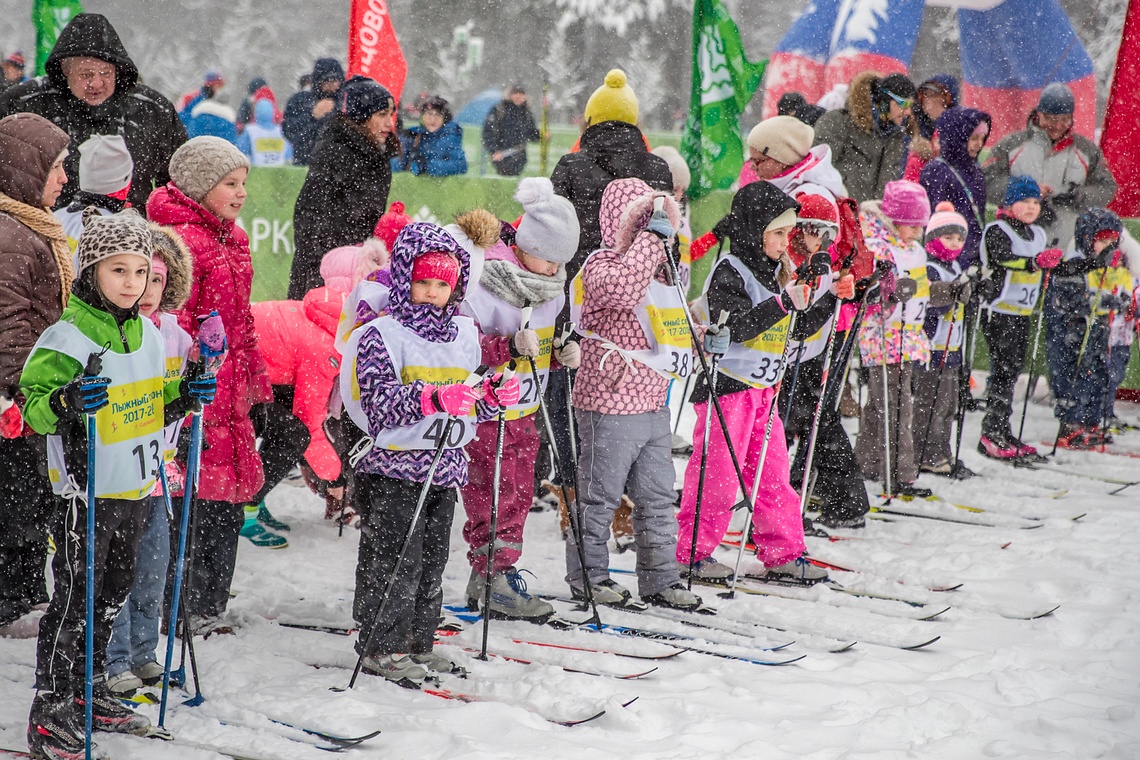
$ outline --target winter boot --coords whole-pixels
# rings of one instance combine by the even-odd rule
[[[682,582],[677,582],[657,593],[647,595],[642,598],[643,602],[657,606],[687,611],[697,610],[703,603],[700,597],[687,590],[686,586]]]
[[[548,603],[529,595],[526,590],[526,583],[519,571],[513,566],[492,575],[490,614],[495,618],[524,620],[537,623],[543,623],[553,615],[555,609]],[[485,575],[472,569],[466,592],[468,608],[476,611],[485,597]]]
[[[1013,441],[1012,436],[999,433],[995,434],[982,434],[978,446],[978,452],[987,457],[1000,460],[1011,461],[1021,457],[1017,444]]]
[[[843,516],[823,511],[817,521],[829,529],[861,529],[865,527],[865,519],[864,515]]]
[[[271,530],[281,532],[287,532],[291,530],[290,525],[273,517],[266,507],[263,499],[258,505],[257,521]]]
[[[592,599],[597,604],[617,608],[645,609],[646,605],[642,602],[636,600],[631,592],[611,579],[607,579],[591,586]],[[575,600],[586,601],[585,590],[571,587],[572,595]]]
[[[933,491],[928,488],[915,486],[914,482],[900,482],[895,486],[896,495],[906,497],[917,499],[927,499],[933,496]]]
[[[107,685],[110,691],[119,699],[132,697],[136,691],[144,686],[143,681],[132,670],[128,670],[107,677]]]
[[[693,447],[691,443],[682,437],[676,434],[672,434],[671,439],[671,452],[673,456],[690,456],[693,452]]]
[[[92,730],[113,733],[127,733],[137,735],[146,735],[150,730],[152,724],[148,717],[135,711],[124,705],[117,696],[111,692],[104,677],[96,677],[93,684],[92,701]],[[81,691],[74,700],[80,715],[84,710],[84,695]]]
[[[151,660],[143,665],[132,669],[135,675],[141,680],[144,685],[151,686],[161,683],[165,670],[163,666],[155,661]]]
[[[1041,463],[1047,460],[1039,454],[1036,448],[1023,442],[1012,435],[1008,438],[1017,449],[1018,453],[1018,458],[1024,461]]]
[[[82,713],[76,715],[76,704],[69,694],[61,696],[51,692],[38,691],[34,698],[30,713],[27,734],[27,743],[32,757],[38,760],[84,760],[85,753],[84,719]]]
[[[763,580],[781,581],[809,585],[827,581],[828,577],[826,571],[819,567],[810,563],[805,557],[802,556],[794,560],[775,566],[767,568]]]
[[[240,535],[250,540],[255,547],[276,549],[288,547],[287,539],[269,531],[259,522],[260,506],[255,504],[244,506],[245,517],[244,524],[240,531]]]
[[[733,576],[733,570],[726,565],[720,563],[714,558],[710,556],[695,563],[693,567],[693,579],[701,581],[726,586]],[[689,563],[677,562],[678,569],[682,578],[689,578]]]
[[[366,656],[363,660],[361,669],[368,674],[382,677],[404,688],[413,689],[420,688],[429,676],[427,669],[412,660],[411,656],[406,654],[380,654],[371,656]]]
[[[410,659],[415,663],[420,665],[431,673],[443,675],[453,675],[464,679],[467,674],[466,669],[453,662],[448,658],[432,650],[432,652],[409,655]]]

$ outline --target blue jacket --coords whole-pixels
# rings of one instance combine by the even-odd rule
[[[207,135],[220,137],[236,145],[238,135],[235,123],[236,113],[228,106],[204,97],[204,93],[190,100],[178,115],[186,128],[188,138]]]
[[[443,124],[435,133],[428,132],[423,126],[413,127],[405,131],[401,138],[403,155],[392,159],[392,171],[410,171],[415,175],[444,176],[464,174],[467,172],[467,161],[462,144],[462,128],[454,121]]]

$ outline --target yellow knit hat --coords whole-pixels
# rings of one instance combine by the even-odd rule
[[[625,72],[619,69],[613,69],[606,74],[604,85],[596,89],[587,102],[584,113],[587,127],[606,121],[621,121],[636,125],[638,120],[638,100],[632,89],[628,86]]]

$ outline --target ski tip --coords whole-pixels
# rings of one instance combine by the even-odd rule
[[[828,653],[837,654],[849,651],[857,645],[857,641],[844,642],[838,647],[827,650]]]
[[[627,708],[639,699],[639,696],[636,696],[621,705],[623,708]]]
[[[924,613],[922,616],[915,618],[920,621],[930,621],[934,620],[952,609],[952,607],[948,605],[933,612]]]
[[[1002,614],[1002,617],[1014,620],[1035,620],[1050,616],[1062,605],[1058,604],[1038,612],[1023,614]]]
[[[937,636],[925,641],[909,645],[903,645],[898,647],[898,648],[909,651],[913,651],[925,648],[935,643],[940,640],[941,636]]]

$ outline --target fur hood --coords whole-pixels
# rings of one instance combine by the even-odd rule
[[[162,259],[167,267],[167,281],[159,307],[161,311],[172,312],[181,309],[190,295],[193,272],[193,259],[188,249],[176,231],[168,227],[151,222],[150,227],[154,255]]]
[[[611,181],[603,193],[599,221],[603,245],[619,253],[623,253],[628,250],[637,234],[645,229],[652,213],[655,198],[659,196],[665,199],[664,208],[675,230],[681,229],[682,220],[680,210],[671,194],[652,190],[644,181],[637,178],[628,178]]]
[[[860,129],[869,134],[874,130],[874,118],[872,104],[872,89],[874,84],[880,77],[875,71],[865,71],[856,75],[851,81],[849,88],[845,107],[852,122]]]

